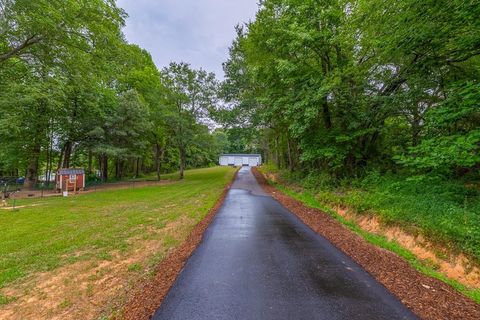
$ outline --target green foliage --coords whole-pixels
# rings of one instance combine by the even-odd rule
[[[142,136],[146,135],[149,129],[148,114],[146,107],[141,101],[137,92],[131,90],[123,93],[118,97],[118,103],[115,108],[110,110],[105,122],[95,133],[98,134],[97,138],[103,142],[96,147],[99,149],[92,149],[97,153],[103,153],[116,158],[124,158],[133,157],[139,154],[145,148],[146,140],[141,139]]]
[[[56,58],[64,57],[66,51],[77,50],[88,52],[95,46],[111,46],[119,40],[120,28],[124,25],[125,13],[116,6],[115,2],[107,0],[78,1],[72,0],[39,0],[35,1],[21,0],[1,0],[0,5],[1,12],[0,20],[0,67],[5,61],[16,57],[25,58],[32,57],[42,59],[46,57],[50,62]]]
[[[90,175],[97,174],[102,181],[142,175],[142,171],[155,171],[159,180],[161,172],[170,172],[178,168],[178,163],[182,161],[182,168],[206,166],[216,162],[219,151],[215,140],[206,127],[211,111],[215,110],[217,85],[213,75],[201,70],[193,70],[186,64],[172,64],[172,73],[159,72],[149,53],[135,45],[126,43],[121,31],[126,13],[110,0],[76,1],[22,1],[0,0],[0,142],[0,176],[26,176],[25,186],[32,187],[41,175],[50,176],[60,167],[85,167]],[[184,102],[185,97],[189,99],[192,110],[188,115],[188,100],[180,117],[174,113],[175,100]],[[177,152],[179,141],[182,141],[182,158]],[[166,76],[176,80],[170,83],[165,81]],[[183,85],[172,88],[171,83]],[[186,130],[176,130],[180,126]]]
[[[229,106],[223,118],[225,125],[259,129],[263,134],[262,148],[266,159],[291,170],[309,171],[322,170],[337,178],[361,175],[373,167],[396,170],[404,166],[418,172],[433,171],[438,174],[459,176],[473,172],[480,165],[479,150],[479,121],[480,39],[479,4],[475,2],[455,1],[373,0],[352,2],[337,0],[308,1],[292,0],[262,0],[255,20],[237,29],[237,36],[230,49],[230,58],[225,64],[226,79],[222,88]]]
[[[386,177],[364,182],[366,190],[350,190],[338,200],[366,210],[370,210],[374,212],[387,222],[399,223],[407,227],[414,226],[420,229],[423,234],[438,241],[451,245],[458,250],[467,253],[480,261],[480,213],[480,193],[475,189],[466,187],[460,182],[422,176],[413,178],[391,177]]]
[[[472,169],[480,163],[480,84],[476,83],[468,82],[453,87],[450,91],[448,98],[437,107],[430,110],[426,115],[426,127],[427,131],[425,137],[419,145],[409,149],[409,155],[398,157],[399,162],[410,167],[421,170],[429,170],[441,173],[446,174],[457,168]]]
[[[218,148],[215,147],[216,140],[212,138],[208,130],[210,115],[215,110],[216,104],[218,84],[213,73],[208,73],[202,69],[198,70],[191,69],[189,65],[185,63],[171,63],[168,67],[164,68],[161,73],[161,80],[163,87],[167,89],[162,99],[165,106],[166,125],[172,133],[172,140],[174,144],[178,149],[180,170],[180,178],[183,178],[183,172],[189,163],[194,165],[208,165],[217,162]]]
[[[137,263],[132,263],[134,264],[130,264],[127,268],[128,271],[131,272],[138,272],[142,270],[142,268],[141,264]]]

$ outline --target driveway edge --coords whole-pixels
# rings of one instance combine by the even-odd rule
[[[292,198],[269,184],[264,176],[254,167],[252,172],[263,189],[270,195],[284,206],[315,232],[324,237],[340,250],[349,256],[389,290],[406,306],[422,319],[434,320],[441,319],[477,319],[480,314],[480,306],[445,283],[437,279],[429,277],[414,269],[407,261],[390,251],[375,246],[345,227],[331,216],[317,209],[307,207],[301,202]]]
[[[183,243],[171,251],[158,265],[155,270],[155,274],[153,278],[137,285],[134,291],[129,298],[120,315],[117,319],[133,320],[150,319],[161,304],[183,268],[185,263],[203,239],[203,235],[222,205],[227,194],[238,174],[238,168],[230,183],[226,185],[221,195],[213,207],[210,209],[208,214],[196,225]]]

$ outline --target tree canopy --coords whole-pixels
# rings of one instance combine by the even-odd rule
[[[370,167],[388,170],[410,169],[415,171],[449,175],[477,173],[480,162],[480,107],[479,73],[480,69],[480,5],[473,1],[406,1],[286,0],[266,0],[261,2],[259,11],[253,21],[237,28],[237,37],[230,48],[230,58],[224,65],[226,80],[222,87],[231,110],[230,115],[240,113],[249,117],[235,124],[241,127],[260,130],[267,159],[292,170],[323,170],[337,177],[361,174]]]
[[[173,62],[159,71],[148,52],[126,41],[121,30],[128,15],[112,0],[52,1],[0,0],[0,175],[26,176],[26,186],[32,186],[61,167],[85,167],[92,179],[118,179],[154,172],[159,180],[161,173],[179,169],[181,178],[185,168],[212,165],[221,152],[261,152],[266,160],[293,171],[306,172],[318,169],[338,178],[361,175],[368,170],[397,171],[401,170],[450,176],[478,175],[480,147],[480,5],[474,1],[357,0],[261,0],[255,19],[236,28],[237,34],[230,48],[228,60],[224,63],[225,79],[220,83],[213,74],[183,62]]]
[[[90,179],[108,180],[136,176],[155,171],[159,180],[161,171],[169,172],[180,168],[182,178],[185,167],[208,166],[215,162],[221,143],[207,126],[209,112],[215,109],[217,85],[214,75],[201,70],[195,70],[185,63],[175,63],[159,72],[149,53],[135,45],[127,43],[121,31],[127,14],[113,0],[63,1],[46,1],[0,0],[0,175],[25,176],[25,185],[32,188],[40,179],[49,181],[53,171],[63,167],[86,167]]]

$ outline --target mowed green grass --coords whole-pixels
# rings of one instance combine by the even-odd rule
[[[31,273],[53,270],[58,266],[84,259],[96,258],[109,259],[112,251],[126,252],[129,248],[128,238],[149,235],[145,230],[159,229],[185,215],[198,221],[204,217],[220,196],[226,184],[230,182],[236,170],[229,167],[214,167],[205,169],[190,170],[186,172],[185,179],[167,185],[104,191],[65,198],[59,197],[18,201],[18,205],[36,205],[19,209],[18,211],[0,210],[0,288]]]

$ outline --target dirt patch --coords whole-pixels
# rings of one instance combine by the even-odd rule
[[[105,190],[109,190],[126,189],[132,188],[132,189],[140,187],[154,186],[167,185],[176,182],[175,180],[163,180],[159,181],[147,181],[127,182],[107,183],[100,185],[96,186],[90,186],[80,193],[88,193]]]
[[[222,205],[226,195],[232,184],[231,182],[224,190],[221,196],[205,218],[196,225],[186,240],[179,246],[172,250],[166,258],[162,260],[156,268],[153,279],[144,279],[133,292],[118,319],[133,320],[150,319],[153,314],[161,304],[188,259],[202,240],[204,233]],[[238,171],[233,177],[232,182],[234,181]]]
[[[422,235],[413,235],[406,232],[397,226],[388,226],[382,223],[378,217],[372,216],[360,215],[344,207],[335,207],[334,210],[343,217],[358,224],[362,229],[371,233],[384,236],[389,240],[394,240],[402,246],[412,252],[416,257],[432,266],[441,273],[445,274],[448,278],[453,279],[470,288],[480,288],[480,270],[473,262],[464,255],[460,254],[455,255],[450,253],[445,249],[438,246],[428,241]],[[439,257],[439,252],[443,257]]]
[[[0,319],[94,319],[103,314],[110,314],[125,297],[127,291],[139,276],[140,271],[148,272],[148,260],[152,255],[166,253],[167,249],[164,243],[165,238],[181,238],[185,236],[195,222],[191,217],[183,216],[168,224],[163,228],[149,231],[149,239],[135,238],[129,239],[129,245],[132,249],[127,253],[113,252],[111,259],[102,261],[91,259],[78,262],[58,268],[53,271],[33,275],[18,284],[4,288],[0,292],[7,297],[14,297],[15,300],[6,305],[0,307]]]
[[[296,215],[313,230],[326,238],[334,245],[353,259],[404,303],[410,309],[421,318],[434,320],[441,319],[451,319],[478,320],[480,313],[480,305],[458,292],[450,286],[439,280],[427,276],[414,269],[408,262],[390,251],[374,246],[356,234],[347,229],[339,222],[327,214],[319,210],[307,207],[300,202],[284,194],[276,188],[267,184],[263,175],[254,167],[252,171],[265,191]]]
[[[14,210],[24,208],[38,206],[41,204],[32,204],[30,205],[23,205],[12,207],[14,206],[6,207],[0,207],[1,210]]]
[[[100,185],[94,186],[90,186],[81,191],[77,191],[75,194],[73,191],[69,192],[69,196],[79,195],[83,194],[90,193],[107,190],[130,189],[142,187],[153,186],[167,185],[176,182],[173,180],[163,180],[159,181],[147,181],[125,182],[105,183]],[[49,197],[62,196],[61,193],[51,189],[45,190],[23,190],[15,193],[11,196],[12,198],[7,202],[11,203],[15,197],[15,199],[36,198]]]

